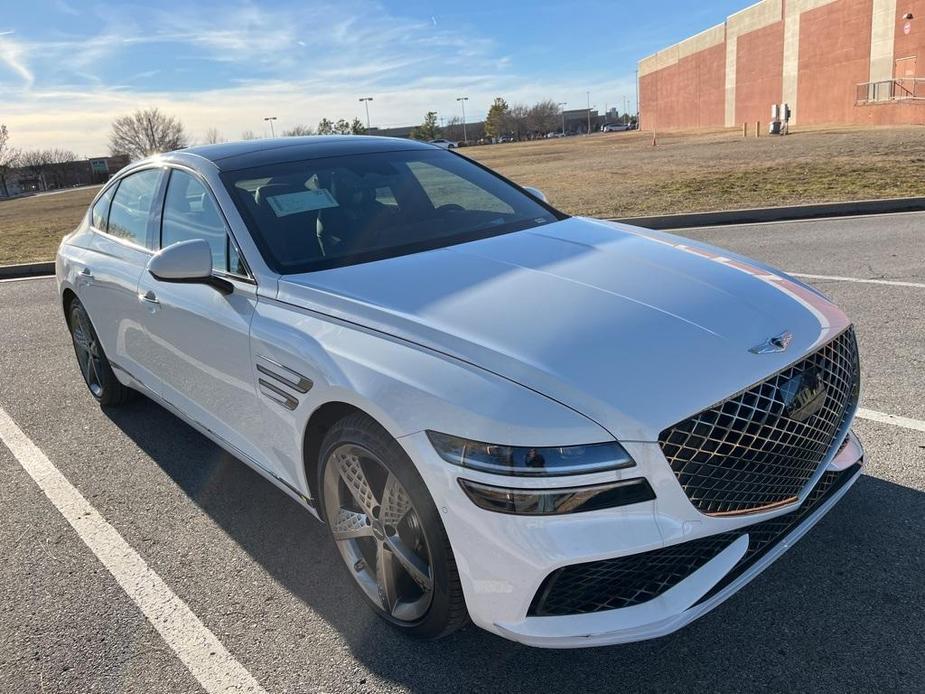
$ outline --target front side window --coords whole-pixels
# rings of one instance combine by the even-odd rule
[[[156,199],[162,171],[158,169],[148,169],[127,176],[120,181],[112,201],[107,232],[112,235],[144,247],[147,246],[147,230]]]
[[[414,150],[407,151],[333,157],[271,165],[223,173],[222,178],[269,266],[282,275],[371,261],[517,231],[556,221],[564,217],[469,160],[444,151]]]
[[[208,242],[212,253],[213,269],[245,275],[240,255],[230,240],[224,220],[211,193],[199,179],[183,171],[172,170],[168,183],[162,219],[161,244],[162,249],[177,242],[195,239],[202,239]]]

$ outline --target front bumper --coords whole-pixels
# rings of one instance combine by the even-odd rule
[[[656,500],[619,508],[553,517],[524,517],[493,513],[477,508],[458,487],[458,476],[488,483],[488,477],[452,466],[439,459],[422,433],[400,440],[417,464],[442,516],[455,556],[470,616],[475,624],[506,638],[534,646],[554,648],[601,646],[655,638],[675,631],[717,606],[757,576],[821,519],[860,476],[864,457],[861,443],[853,433],[816,482],[816,492],[802,496],[800,505],[757,514],[732,517],[708,517],[695,511],[677,483],[654,444],[635,444],[630,451],[640,466],[626,471],[588,476],[580,481],[590,484],[645,475],[656,490]],[[667,590],[640,604],[602,611],[558,616],[530,616],[535,597],[547,576],[562,567],[632,556],[724,533],[730,540],[721,551]],[[534,480],[533,486],[561,486],[561,480]],[[829,483],[823,494],[821,480]]]

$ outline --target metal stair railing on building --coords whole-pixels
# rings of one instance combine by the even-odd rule
[[[884,103],[902,101],[925,101],[925,78],[902,78],[889,80],[861,83],[857,85],[856,100],[857,104]]]

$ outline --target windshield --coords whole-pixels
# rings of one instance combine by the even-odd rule
[[[501,178],[460,156],[441,150],[416,150],[323,158],[228,172],[221,176],[269,266],[282,275],[371,261],[455,244],[547,224],[565,217]]]

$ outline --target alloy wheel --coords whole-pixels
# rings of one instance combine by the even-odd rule
[[[330,453],[324,472],[324,504],[328,523],[337,546],[352,575],[369,599],[398,623],[414,623],[426,615],[433,597],[433,573],[431,555],[418,513],[408,492],[395,475],[376,455],[364,447],[353,444],[341,444]]]
[[[77,304],[71,312],[71,333],[76,355],[82,374],[89,389],[95,397],[100,398],[103,392],[102,377],[102,354],[96,334],[83,307]]]

